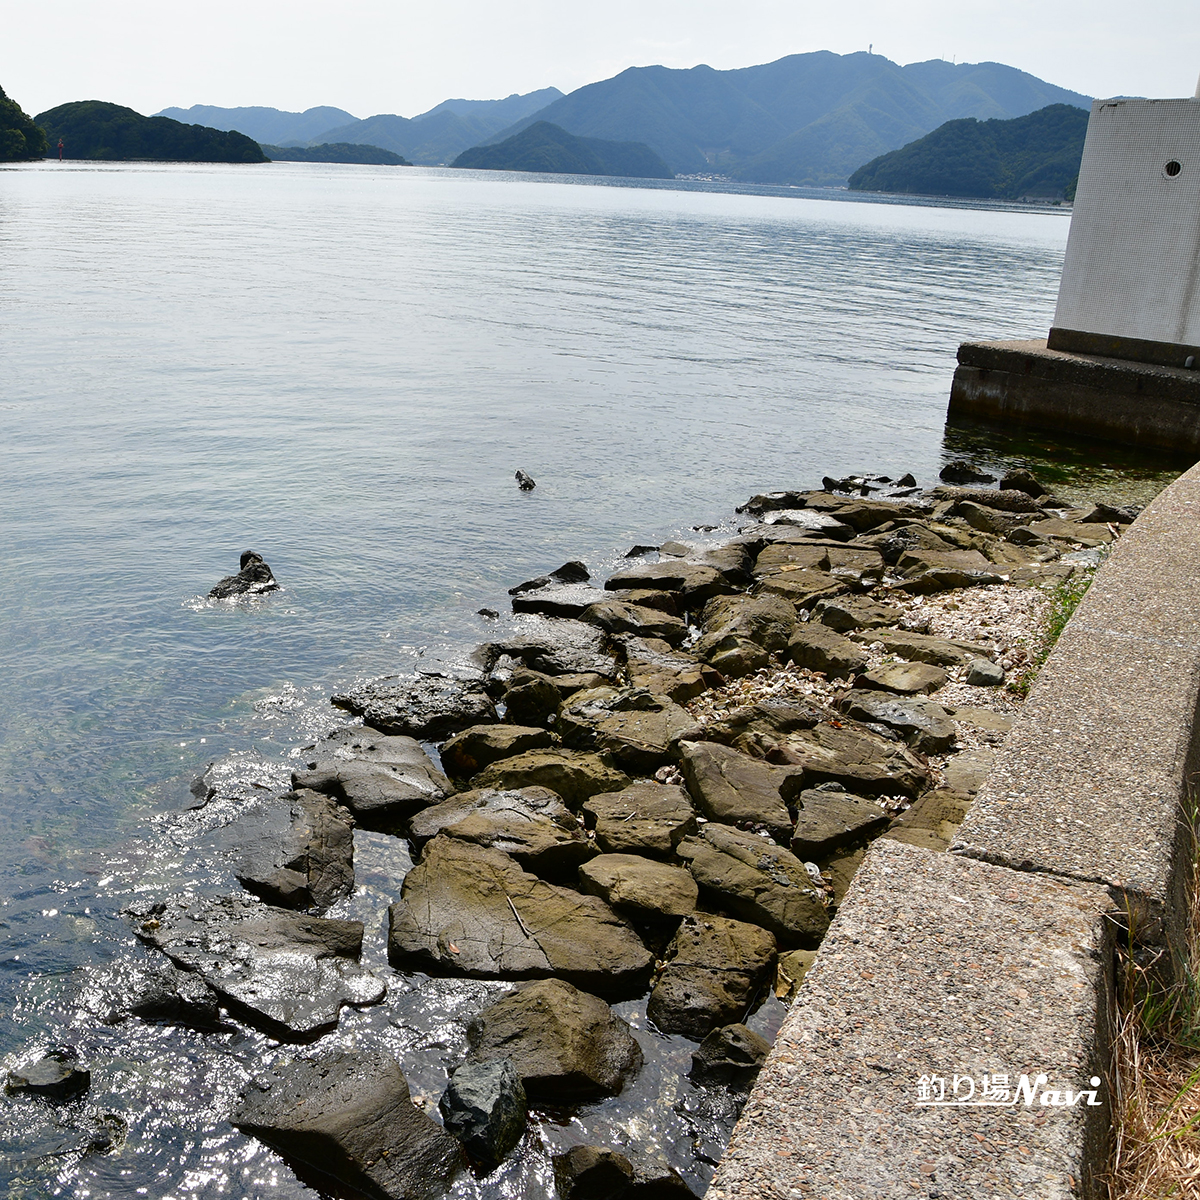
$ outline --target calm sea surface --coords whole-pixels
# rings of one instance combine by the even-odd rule
[[[258,167],[45,164],[0,170],[0,846],[0,1053],[66,1040],[84,1048],[95,1069],[89,1112],[51,1115],[45,1107],[3,1102],[0,1177],[15,1195],[287,1196],[308,1194],[273,1157],[219,1120],[266,1045],[239,1034],[215,1060],[202,1040],[166,1028],[99,1027],[85,991],[132,942],[119,910],[135,893],[221,878],[174,818],[191,777],[228,754],[269,776],[285,769],[289,752],[336,723],[324,697],[350,680],[451,657],[492,630],[475,610],[506,607],[506,587],[576,557],[600,571],[630,544],[724,520],[751,493],[866,469],[933,480],[945,458],[965,451],[1000,462],[1032,454],[980,431],[944,429],[955,348],[963,339],[1035,335],[1049,327],[1068,222],[1064,213],[831,202],[794,195],[595,186],[481,173],[276,164]],[[477,985],[443,991],[423,1016],[353,1016],[342,1023],[401,1052],[439,1044],[436,1026],[457,1003],[469,1011],[483,993]],[[212,604],[203,596],[248,547],[266,556],[284,589],[254,604]],[[377,931],[404,864],[369,835],[359,848],[363,895],[350,907]],[[80,1159],[77,1129],[107,1111],[130,1127],[121,1153]],[[545,1157],[494,1186],[513,1196],[545,1190]],[[648,1135],[633,1107],[612,1117],[635,1140]],[[644,1107],[665,1104],[654,1077],[637,1098]],[[1085,474],[1109,461],[1090,452],[1073,459]],[[413,1071],[436,1098],[444,1073]],[[530,495],[514,487],[517,467],[539,481]]]

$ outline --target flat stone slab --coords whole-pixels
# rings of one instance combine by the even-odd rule
[[[791,842],[792,853],[805,860],[824,857],[839,849],[874,836],[886,829],[891,819],[874,801],[842,791],[808,789],[799,793],[794,802],[798,810]]]
[[[658,858],[668,858],[682,839],[697,830],[696,815],[687,793],[680,787],[643,781],[616,793],[606,793],[594,796],[583,804],[583,813],[594,822],[597,846],[606,853],[636,853]]]
[[[1094,1048],[1103,1043],[1110,947],[1104,916],[1110,904],[1102,887],[1061,883],[883,839],[873,845],[789,1011],[706,1196],[710,1200],[845,1200],[1025,1195],[1054,1200],[1096,1195],[1096,1172],[1104,1167],[1110,1097],[1100,1084],[1092,1107],[1086,1095],[1067,1107],[1066,1093],[1088,1092],[1105,1067]],[[996,1104],[930,1105],[925,1097],[953,1099],[956,1075],[959,1099],[981,1099],[985,1075]],[[1027,1076],[1032,1104],[1016,1091]]]

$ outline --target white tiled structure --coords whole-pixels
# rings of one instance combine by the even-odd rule
[[[1087,133],[1054,325],[1058,329],[1156,342],[1200,346],[1200,99],[1094,101]]]

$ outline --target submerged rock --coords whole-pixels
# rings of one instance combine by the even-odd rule
[[[631,994],[643,987],[652,966],[652,957],[635,932],[602,900],[542,881],[501,852],[440,835],[426,846],[420,863],[405,877],[400,900],[389,908],[389,959],[400,969],[498,979],[529,979],[556,975],[597,992]]]
[[[249,594],[260,594],[280,588],[270,568],[258,553],[248,550],[241,553],[239,570],[237,574],[222,578],[209,592],[210,598],[227,598],[238,595]]]
[[[331,703],[363,718],[366,723],[389,734],[439,740],[481,722],[498,720],[494,705],[479,683],[432,675],[414,677],[390,676],[364,684],[350,692],[333,695]]]
[[[436,1200],[445,1193],[463,1162],[459,1142],[413,1105],[406,1079],[397,1063],[385,1054],[339,1050],[315,1060],[297,1060],[271,1076],[248,1084],[230,1121],[238,1128],[260,1139],[292,1163],[350,1187],[367,1196],[392,1200]]]
[[[481,1063],[464,1063],[452,1072],[448,1086],[439,1103],[445,1127],[461,1141],[473,1163],[486,1170],[494,1169],[519,1142],[525,1131],[527,1120],[527,1096],[520,1077],[509,1059],[503,1058]]]
[[[553,1156],[552,1161],[556,1191],[560,1200],[625,1200],[633,1179],[633,1166],[626,1156],[610,1148],[590,1145],[578,1145]]]
[[[522,470],[516,470],[515,476],[519,489],[523,491],[532,491],[536,486],[536,482],[527,473]]]
[[[377,1004],[387,992],[384,982],[357,965],[363,934],[362,922],[305,916],[239,895],[213,898],[183,898],[131,911],[136,934],[144,941],[164,952],[178,966],[199,975],[235,1012],[284,1040],[308,1039],[336,1026],[342,1006]]]
[[[6,1090],[9,1094],[26,1093],[54,1101],[65,1101],[80,1095],[90,1087],[91,1075],[89,1070],[81,1065],[77,1051],[71,1047],[61,1047],[50,1050],[40,1058],[25,1066],[11,1070],[7,1075]]]
[[[643,1064],[643,1054],[629,1026],[614,1013],[605,1002],[560,980],[542,980],[522,987],[483,1010],[468,1026],[471,1063],[484,1063],[501,1057],[511,1060],[531,1102],[576,1103],[619,1094]]]

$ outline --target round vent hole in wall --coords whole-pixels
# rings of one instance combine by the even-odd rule
[[[1181,173],[1182,167],[1180,163],[1176,160],[1170,160],[1165,165],[1163,169],[1165,174],[1169,177],[1173,177],[1177,176]]]

